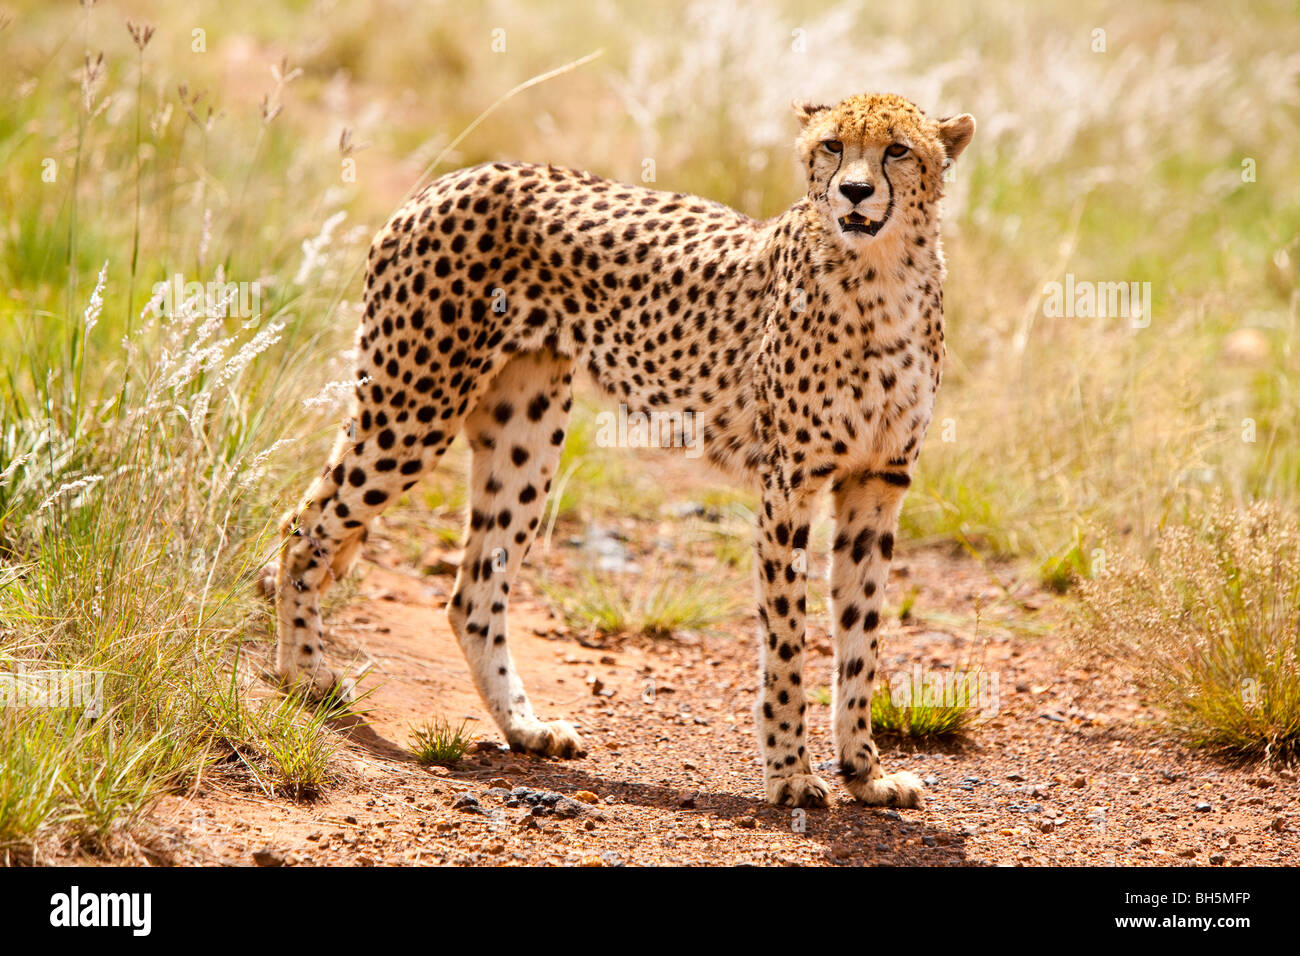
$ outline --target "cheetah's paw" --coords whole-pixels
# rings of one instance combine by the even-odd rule
[[[907,808],[918,808],[922,806],[923,786],[917,775],[907,771],[900,771],[893,774],[867,779],[848,780],[845,785],[856,799],[868,805]]]
[[[809,773],[796,773],[786,776],[769,778],[766,783],[767,799],[770,803],[795,807],[827,807],[830,788],[827,783],[817,776]]]
[[[263,566],[259,572],[256,581],[256,587],[263,597],[274,604],[278,586],[279,564],[278,560],[272,560]]]
[[[535,720],[519,727],[507,734],[512,749],[545,755],[566,758],[585,756],[586,751],[581,739],[573,726],[569,722],[562,720],[547,722]]]

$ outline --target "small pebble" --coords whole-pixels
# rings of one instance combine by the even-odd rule
[[[463,793],[456,797],[451,804],[452,808],[464,812],[475,812],[479,810],[479,801],[473,794]]]
[[[269,845],[259,850],[255,851],[252,855],[255,864],[260,867],[279,867],[283,866],[285,862],[283,856]]]
[[[849,858],[852,854],[852,849],[847,843],[834,843],[827,851],[831,859],[838,860],[844,860]]]

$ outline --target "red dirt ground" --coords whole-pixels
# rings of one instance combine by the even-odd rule
[[[320,798],[305,803],[273,798],[214,772],[190,795],[166,799],[155,814],[163,857],[179,864],[740,865],[1050,865],[1296,865],[1299,786],[1292,772],[1226,765],[1192,753],[1157,732],[1153,713],[1120,677],[1069,665],[1057,636],[1027,636],[1013,624],[1049,598],[1023,590],[1009,597],[976,561],[934,549],[905,551],[897,562],[889,596],[915,588],[919,619],[888,625],[884,669],[941,668],[973,658],[998,679],[998,708],[960,748],[881,747],[887,769],[911,769],[927,781],[927,804],[920,810],[879,810],[854,804],[836,782],[830,809],[801,812],[764,803],[751,709],[756,689],[755,649],[743,616],[731,633],[628,639],[593,648],[553,618],[530,584],[537,569],[526,572],[511,607],[511,648],[539,716],[573,720],[587,743],[588,756],[568,762],[502,752],[442,610],[453,578],[426,574],[398,558],[381,537],[367,552],[360,590],[333,619],[332,655],[340,661],[350,653],[370,663],[366,719],[344,728],[335,779]],[[472,717],[484,743],[453,769],[422,767],[406,749],[410,726],[436,714]],[[807,687],[828,683],[831,665],[830,642],[810,617]],[[831,758],[829,707],[811,704],[809,722],[814,762]],[[970,631],[977,603],[981,610],[981,653]]]

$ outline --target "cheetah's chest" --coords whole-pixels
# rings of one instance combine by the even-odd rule
[[[868,348],[848,370],[842,385],[837,383],[830,416],[831,450],[838,472],[876,469],[914,459],[932,416],[937,384],[934,366],[926,348],[920,343],[908,342],[883,353]]]
[[[807,404],[809,426],[797,432],[794,438],[809,438],[804,447],[806,460],[815,473],[839,474],[912,465],[916,459],[932,416],[940,375],[942,344],[938,303],[918,295],[900,296],[891,316],[881,309],[864,313],[849,309],[841,312],[834,341],[828,339],[806,369],[815,384],[815,399]]]

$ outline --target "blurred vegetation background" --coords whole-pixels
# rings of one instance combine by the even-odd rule
[[[238,754],[272,788],[325,731],[242,699],[236,658],[266,627],[246,584],[273,546],[273,523],[322,457],[343,412],[326,383],[347,379],[367,240],[439,156],[438,172],[495,158],[557,163],[636,183],[652,167],[655,187],[703,194],[762,218],[800,196],[789,101],[893,90],[936,114],[972,111],[980,127],[949,185],[946,212],[948,366],[935,423],[903,521],[910,537],[953,542],[982,557],[1016,559],[1059,591],[1102,572],[1097,559],[1126,548],[1141,565],[1169,527],[1199,528],[1205,509],[1264,501],[1294,516],[1300,484],[1300,363],[1296,340],[1300,235],[1300,11],[1290,2],[1208,5],[1102,2],[685,2],[674,4],[419,0],[284,2],[8,2],[0,12],[0,667],[31,660],[104,670],[132,702],[93,724],[8,712],[0,717],[0,845],[24,845],[51,828],[101,842],[214,754]],[[566,458],[587,461],[565,508],[658,508],[664,492],[591,441],[593,404],[582,402]],[[1048,318],[1044,285],[1069,275],[1091,282],[1150,282],[1154,303],[1147,328],[1116,318]],[[179,274],[187,281],[258,282],[259,314],[215,319],[199,309],[146,310],[153,285]],[[516,84],[599,50],[599,58],[511,97],[463,138],[458,135]],[[291,725],[296,758],[276,762]],[[1295,639],[1286,620],[1264,640]]]

